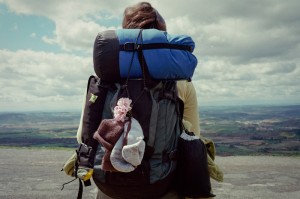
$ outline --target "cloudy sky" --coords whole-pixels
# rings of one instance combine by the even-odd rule
[[[199,106],[227,105],[270,104],[300,104],[300,0],[213,0],[151,0],[150,2],[161,14],[166,20],[169,34],[186,34],[192,36],[196,44],[195,54],[199,60],[193,79],[197,91]],[[98,32],[109,29],[115,29],[120,28],[124,7],[139,2],[131,0],[0,0],[0,111],[47,110],[80,110],[83,95],[89,75],[93,74],[92,55],[93,42]]]

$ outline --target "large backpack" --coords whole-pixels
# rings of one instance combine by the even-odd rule
[[[113,31],[106,31],[98,35],[95,41],[94,52],[94,65],[97,76],[91,76],[88,81],[86,102],[83,114],[82,137],[82,142],[91,148],[93,152],[89,159],[90,165],[94,168],[93,176],[93,180],[99,189],[106,194],[114,198],[157,198],[165,194],[171,187],[175,177],[176,161],[176,154],[178,139],[182,130],[182,116],[183,104],[177,94],[176,80],[181,79],[190,79],[194,71],[197,61],[194,56],[190,55],[194,46],[193,42],[189,39],[189,45],[173,44],[166,43],[162,44],[155,38],[153,46],[148,36],[150,33],[156,37],[152,30],[127,30],[117,34]],[[118,100],[123,97],[132,99],[132,109],[130,117],[136,119],[141,126],[146,147],[141,164],[130,172],[119,172],[105,171],[102,169],[103,157],[105,154],[104,146],[95,140],[93,136],[97,130],[102,121],[113,118],[113,110],[116,105]],[[162,49],[166,56],[170,52],[174,57],[173,62],[178,64],[176,60],[176,53],[189,53],[188,60],[192,61],[194,66],[188,69],[188,73],[180,74],[180,70],[167,72],[170,68],[164,68],[164,73],[172,75],[160,76],[156,69],[152,69],[157,66],[151,62],[151,59],[159,59],[151,53],[150,57],[145,56],[145,51],[150,50],[154,51],[156,49]],[[119,64],[127,61],[127,74],[121,72],[115,73],[116,78],[113,71],[122,71],[126,67]],[[121,43],[128,40],[125,45],[134,47],[127,50],[118,46],[123,46]],[[166,33],[162,31],[155,31],[161,37],[166,37]],[[109,58],[108,54],[102,52],[106,50],[114,51]],[[144,44],[143,38],[147,38],[148,46]],[[164,58],[160,57],[160,62],[166,62]],[[99,61],[99,59],[105,59],[110,62]],[[104,67],[107,72],[102,72]],[[181,63],[179,67],[184,67]],[[108,71],[108,66],[112,71]],[[120,53],[119,57],[116,51]]]

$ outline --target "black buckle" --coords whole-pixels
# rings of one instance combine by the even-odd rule
[[[137,49],[138,47],[138,45],[134,43],[128,42],[124,44],[124,50],[127,51],[133,51]]]
[[[164,151],[162,155],[162,162],[168,162],[177,160],[178,153],[177,150],[175,150],[168,152]]]

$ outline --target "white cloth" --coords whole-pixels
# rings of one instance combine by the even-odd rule
[[[140,165],[143,158],[144,153],[145,149],[145,143],[143,139],[144,138],[143,133],[141,126],[137,120],[133,118],[131,118],[131,127],[128,133],[127,140],[127,145],[123,145],[124,138],[127,131],[128,130],[129,122],[126,122],[124,126],[124,131],[115,145],[111,153],[110,158],[111,163],[115,169],[121,172],[130,172],[134,170],[138,165]]]

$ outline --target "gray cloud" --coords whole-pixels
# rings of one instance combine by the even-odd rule
[[[250,1],[242,0],[191,0],[187,1],[175,0],[153,0],[151,2],[167,20],[168,31],[172,34],[188,34],[195,40],[196,44],[195,54],[199,61],[193,80],[197,91],[200,105],[229,104],[246,104],[268,102],[300,102],[300,61],[298,57],[300,52],[300,15],[299,10],[300,4],[299,0],[254,0]],[[91,54],[93,41],[97,33],[101,30],[119,28],[116,24],[108,27],[103,21],[110,17],[120,21],[125,7],[136,2],[131,0],[121,1],[102,1],[90,0],[83,3],[79,0],[70,1],[0,0],[9,6],[12,12],[29,15],[42,15],[52,20],[55,24],[54,37],[44,37],[44,41],[50,45],[56,44],[66,51],[66,54],[54,54],[46,55],[42,52],[23,51],[13,52],[0,50],[0,85],[10,85],[1,89],[0,100],[14,100],[10,91],[17,88],[21,88],[17,98],[22,97],[28,100],[44,102],[48,96],[53,101],[72,101],[72,96],[77,98],[71,103],[75,106],[80,106],[78,97],[85,86],[88,75],[92,73],[91,64]],[[38,87],[27,86],[37,84],[41,78],[45,80]],[[10,82],[10,77],[16,77],[23,81]],[[71,53],[80,51],[85,55],[75,56]]]
[[[290,73],[294,72],[296,69],[296,65],[295,63],[291,64],[288,64],[288,63],[284,65],[275,65],[270,69],[272,70],[267,71],[266,74],[271,75],[275,74]]]
[[[267,58],[274,59],[281,59],[288,56],[290,53],[294,54],[295,49],[299,47],[299,36],[300,26],[298,25],[300,16],[298,11],[299,1],[274,1],[270,0],[258,1],[195,1],[184,2],[172,4],[173,9],[161,9],[168,17],[172,24],[170,26],[172,32],[180,31],[185,32],[190,32],[199,44],[198,53],[204,56],[228,57],[238,63],[252,62],[258,60]],[[176,20],[176,16],[183,16],[187,19],[180,23]],[[164,4],[159,7],[166,7],[168,2]]]
[[[61,106],[65,101],[65,106],[79,107],[85,88],[88,75],[93,74],[91,60],[90,58],[83,58],[72,55],[29,51],[31,50],[13,52],[4,50],[0,50],[0,84],[1,88],[0,97],[0,104],[4,103],[15,104],[23,103],[32,108],[36,105],[38,107],[47,109],[46,103],[56,103],[56,106]],[[12,108],[6,105],[4,109]]]

